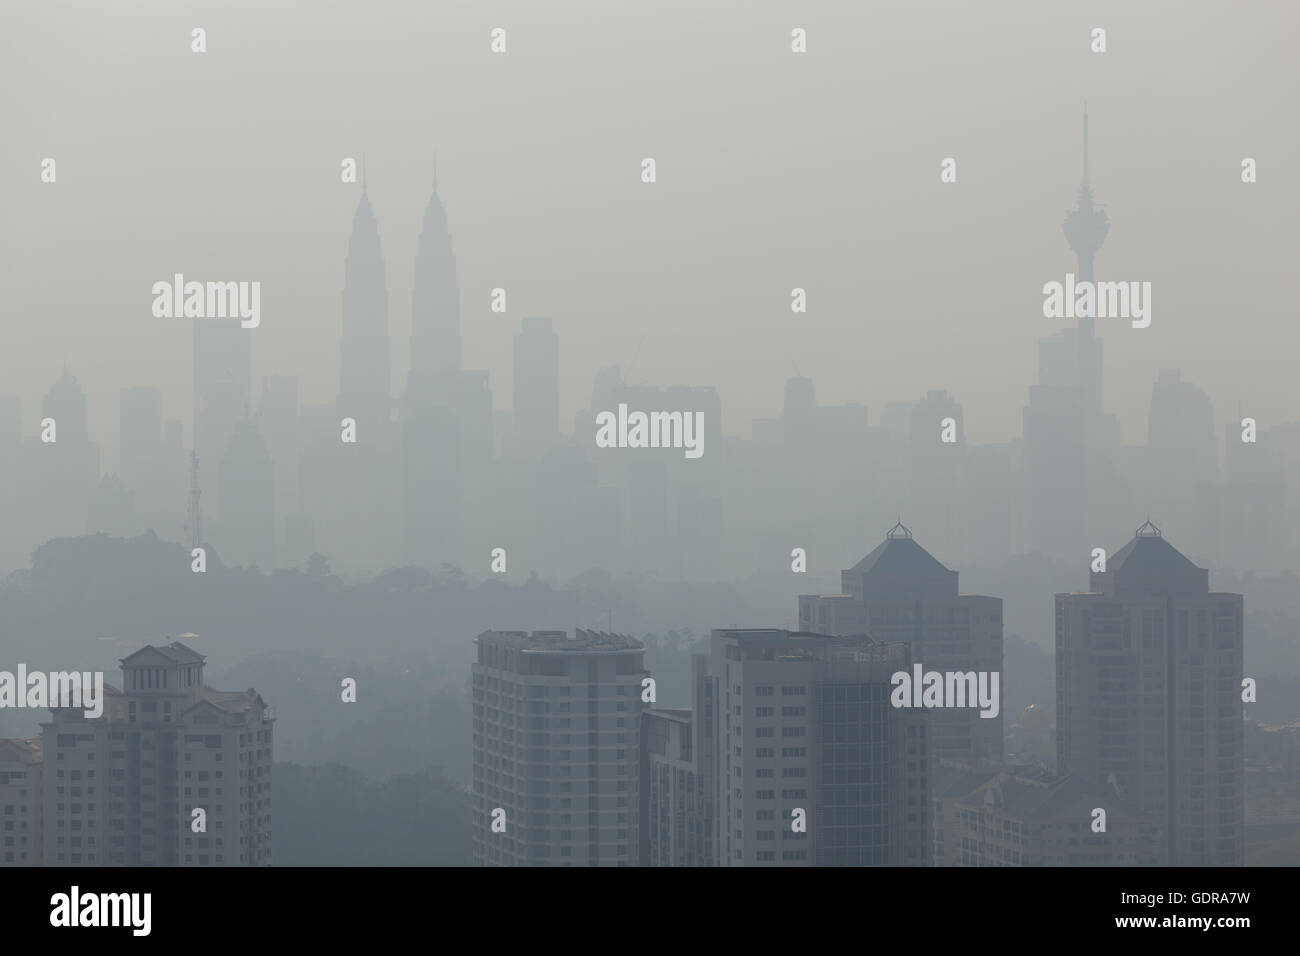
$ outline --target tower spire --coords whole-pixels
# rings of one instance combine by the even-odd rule
[[[366,167],[365,154],[363,151],[362,166],[362,177],[363,197],[366,193],[367,185]]]
[[[1087,187],[1089,180],[1088,155],[1088,119],[1087,106],[1085,101],[1083,116],[1083,185]]]

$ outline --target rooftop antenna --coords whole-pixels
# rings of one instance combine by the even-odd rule
[[[187,526],[190,533],[192,548],[199,548],[201,544],[201,519],[199,503],[200,499],[199,478],[199,458],[196,452],[192,452],[192,476],[189,497]]]
[[[1089,178],[1088,157],[1088,120],[1087,105],[1085,100],[1083,119],[1083,183],[1086,187]]]

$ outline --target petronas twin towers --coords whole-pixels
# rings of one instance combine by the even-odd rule
[[[465,455],[463,446],[480,447],[465,434],[470,424],[491,431],[491,405],[489,397],[485,421],[475,421],[483,403],[472,401],[471,386],[482,379],[462,372],[456,263],[446,214],[438,195],[436,185],[425,211],[416,257],[412,293],[411,361],[404,394],[399,402],[393,401],[387,286],[378,225],[364,185],[353,221],[346,262],[343,293],[338,416],[356,420],[357,448],[346,469],[351,520],[345,522],[348,538],[369,558],[385,562],[399,560],[425,564],[431,555],[460,555],[461,547]],[[404,554],[391,554],[392,542],[404,540]]]

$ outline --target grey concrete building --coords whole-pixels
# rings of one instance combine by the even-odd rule
[[[1092,572],[1089,592],[1056,595],[1057,737],[1058,769],[1096,785],[1115,784],[1137,807],[1157,865],[1241,866],[1244,848],[1243,596],[1209,590],[1208,574],[1171,546],[1148,520],[1125,547],[1108,558],[1105,572]]]
[[[40,738],[24,739],[0,739],[0,867],[37,866],[42,863],[41,844],[41,793],[42,747]]]
[[[708,655],[695,654],[692,660],[692,709],[648,709],[642,713],[641,780],[641,861],[644,866],[717,866],[714,802],[716,798],[716,708],[714,704],[715,683],[708,678]]]
[[[799,600],[800,629],[838,635],[867,634],[880,642],[902,642],[910,648],[911,661],[937,671],[1002,673],[1003,660],[1002,598],[958,593],[958,573],[945,567],[914,540],[910,531],[900,523],[887,533],[886,540],[852,568],[842,572],[842,595],[800,595]],[[997,717],[982,717],[977,708],[943,709],[933,711],[929,752],[933,760],[960,760],[973,763],[1000,763],[1003,755],[1003,718],[1000,700]]]
[[[627,636],[579,629],[571,637],[565,631],[486,631],[477,638],[478,662],[472,665],[473,774],[472,795],[476,862],[480,865],[572,866],[634,866],[639,864],[640,722],[643,706],[644,644]]]
[[[81,709],[53,708],[51,721],[43,724],[42,839],[45,866],[115,865],[248,866],[271,864],[271,784],[273,711],[254,690],[221,692],[203,684],[204,657],[178,641],[165,646],[145,646],[121,661],[124,690],[106,686],[103,715],[89,719]],[[204,810],[204,832],[195,832],[193,810]]]
[[[891,675],[909,666],[908,649],[902,643],[881,644],[864,637],[840,637],[772,629],[714,631],[706,678],[697,685],[696,711],[707,715],[701,757],[713,763],[714,855],[720,866],[925,865],[929,859],[928,711],[892,708],[890,701]]]

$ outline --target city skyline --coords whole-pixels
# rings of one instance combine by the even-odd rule
[[[1300,859],[1300,409],[1293,393],[1300,129],[1288,121],[1300,11],[1263,0],[1069,4],[775,0],[759,9],[677,0],[642,8],[584,0],[444,5],[411,0],[270,10],[252,0],[191,9],[145,0],[128,13],[91,4],[15,8],[0,33],[0,209],[0,867],[76,868],[49,925],[76,926],[80,885],[93,914],[102,867],[196,867],[291,867],[1113,867],[1199,868],[1228,877]],[[950,908],[1032,932],[1032,896],[976,905],[984,880]],[[1055,933],[1095,916],[1092,897],[1056,886]],[[24,873],[23,889],[59,873]]]

